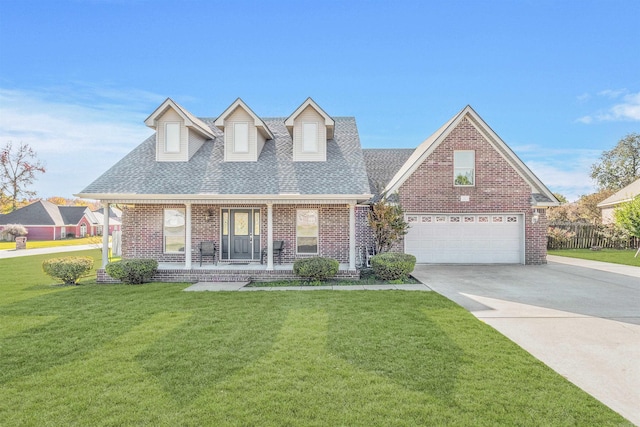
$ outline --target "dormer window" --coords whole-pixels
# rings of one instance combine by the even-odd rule
[[[234,123],[233,130],[234,133],[233,138],[233,151],[237,153],[247,153],[249,150],[249,124],[245,122],[241,122],[239,123]]]
[[[310,98],[309,98],[293,112],[285,121],[285,125],[292,138],[292,144],[293,160],[297,162],[323,162],[327,160],[327,142],[333,139],[335,125],[335,121]]]
[[[165,153],[178,153],[180,150],[180,122],[166,122],[165,125]]]
[[[316,122],[310,123],[302,123],[302,130],[303,136],[302,138],[303,142],[302,151],[310,153],[318,153],[318,125]]]

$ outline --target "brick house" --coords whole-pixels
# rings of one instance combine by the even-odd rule
[[[59,206],[45,200],[39,200],[20,208],[8,214],[0,215],[0,231],[6,224],[21,224],[28,230],[27,238],[31,241],[46,240],[57,240],[72,237],[80,237],[102,235],[102,213],[92,212],[87,206]],[[115,217],[111,222],[110,232],[120,229],[120,221]]]
[[[318,255],[335,258],[341,263],[339,276],[356,277],[366,248],[371,245],[371,233],[365,221],[369,203],[384,192],[397,195],[413,227],[398,249],[416,254],[420,262],[501,262],[538,264],[546,262],[546,233],[545,208],[558,203],[551,193],[471,109],[466,107],[415,150],[362,150],[354,117],[331,117],[309,97],[288,117],[259,117],[239,98],[216,118],[197,118],[169,98],[144,121],[155,133],[76,196],[101,200],[106,209],[115,203],[123,206],[123,258],[154,258],[160,262],[157,280],[243,280],[247,278],[291,277],[291,263],[298,258]],[[200,242],[213,242],[217,249],[216,263],[211,259],[200,267]],[[425,237],[450,250],[434,251],[421,244]],[[499,254],[492,258],[475,257],[465,252],[484,253],[488,251]],[[274,256],[274,242],[283,242],[282,258]],[[440,252],[448,253],[449,258],[433,258]],[[468,239],[467,234],[479,234],[481,238]],[[98,280],[109,281],[102,270]],[[471,246],[460,252],[466,240]]]

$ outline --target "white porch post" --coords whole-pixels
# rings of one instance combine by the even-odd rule
[[[108,253],[109,249],[109,223],[110,203],[103,203],[103,236],[102,259],[102,268],[104,269],[109,261]]]
[[[273,207],[272,203],[268,203],[267,206],[267,270],[274,270],[273,259]]]
[[[355,212],[355,204],[349,204],[349,270],[356,270],[356,241]]]
[[[192,216],[192,206],[190,203],[186,203],[185,206],[185,243],[185,269],[190,270],[192,267],[192,230],[191,218]]]

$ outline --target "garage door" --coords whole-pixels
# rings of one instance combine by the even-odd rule
[[[524,263],[524,247],[523,243],[524,227],[522,214],[505,215],[495,214],[411,214],[405,217],[410,226],[409,232],[405,237],[405,252],[415,255],[418,263],[439,263],[474,264],[509,263]]]

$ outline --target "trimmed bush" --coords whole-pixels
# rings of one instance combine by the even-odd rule
[[[129,259],[120,261],[108,263],[105,269],[107,274],[111,277],[127,284],[141,284],[150,280],[157,270],[158,266],[158,262],[153,259]]]
[[[78,279],[92,270],[94,262],[93,258],[87,257],[64,257],[45,260],[42,265],[43,271],[52,278],[61,280],[68,285],[75,285]]]
[[[371,257],[371,266],[376,277],[381,280],[389,280],[406,279],[413,270],[415,266],[416,260],[415,256],[409,254],[395,253],[384,253]]]
[[[337,260],[323,257],[313,257],[309,258],[299,259],[294,262],[293,269],[294,274],[300,277],[313,280],[326,280],[335,276],[339,269],[339,264]]]

